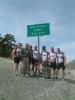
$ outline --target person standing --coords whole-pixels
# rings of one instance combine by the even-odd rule
[[[29,62],[30,72],[30,76],[32,76],[33,72],[33,54],[32,45],[30,45],[29,48]]]
[[[50,75],[49,70],[49,65],[48,67],[49,63],[49,56],[50,56],[48,51],[46,50],[46,46],[43,46],[42,48],[41,57],[43,69],[43,73],[46,79],[48,77],[49,79]],[[46,76],[47,76],[47,77],[46,78]]]
[[[54,51],[54,47],[51,47],[50,54],[50,65],[51,69],[52,79],[57,79],[56,72],[56,52]]]
[[[27,44],[24,46],[26,47],[22,49],[22,61],[23,65],[22,72],[23,76],[28,75],[29,75],[30,71],[29,73],[30,69],[29,64],[29,45]]]
[[[39,65],[40,56],[40,52],[38,51],[37,46],[34,46],[33,55],[33,76],[37,76],[38,75]]]
[[[12,52],[12,57],[14,61],[14,71],[15,75],[18,75],[18,67],[22,57],[22,49],[21,48],[22,44],[20,43],[17,45],[16,45]]]
[[[32,63],[33,55],[32,45],[30,45],[29,48],[29,65],[33,64]]]
[[[62,77],[64,80],[65,73],[65,69],[66,61],[66,57],[64,53],[62,52],[61,52],[60,48],[57,48],[57,70],[58,68],[57,75],[59,72],[61,68],[62,70]]]

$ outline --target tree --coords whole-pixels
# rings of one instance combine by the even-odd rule
[[[0,32],[0,56],[1,54],[2,48],[1,44],[2,46],[1,41],[2,43],[2,37]]]
[[[1,37],[0,40],[0,56],[5,57],[9,57],[12,49],[13,47],[14,46],[15,46],[16,41],[14,36],[10,34],[6,33],[8,34],[4,35],[4,37]]]

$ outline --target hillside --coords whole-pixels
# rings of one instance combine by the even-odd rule
[[[69,62],[66,67],[68,69],[75,69],[75,60],[74,60],[70,62]]]

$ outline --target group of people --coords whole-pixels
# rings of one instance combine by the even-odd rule
[[[58,79],[60,69],[62,73],[62,79],[64,79],[65,73],[66,57],[64,53],[59,49],[61,48],[56,48],[56,49],[53,47],[51,47],[49,53],[47,50],[46,46],[42,46],[42,50],[40,54],[40,52],[37,47],[38,46],[34,46],[34,47],[33,49],[32,45],[26,44],[24,48],[20,42],[18,45],[16,45],[12,52],[12,57],[14,61],[15,70],[14,71],[17,76],[18,72],[18,67],[20,62],[22,62],[22,65],[21,72],[23,76],[27,75],[30,76],[34,76],[47,78]],[[31,72],[32,70],[33,74],[31,75],[30,71]]]

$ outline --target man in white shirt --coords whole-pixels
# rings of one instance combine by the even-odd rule
[[[54,47],[51,47],[50,56],[50,64],[52,75],[53,79],[57,78],[56,75],[56,52],[54,51]]]
[[[46,71],[47,75],[48,73],[48,69],[49,71],[48,67],[49,63],[49,52],[47,51],[45,46],[43,46],[42,49],[41,55],[42,65],[45,71],[46,70],[45,72],[44,70],[44,75]],[[45,76],[46,76],[46,75],[45,74]]]
[[[65,69],[66,61],[66,57],[64,53],[62,52],[61,52],[60,48],[57,48],[57,65],[58,73],[61,68],[62,70],[62,76],[64,79]]]
[[[33,66],[33,75],[36,76],[37,76],[38,72],[39,67],[38,69],[39,65],[40,55],[40,53],[37,48],[37,46],[35,46],[33,52],[33,62],[32,60]]]

